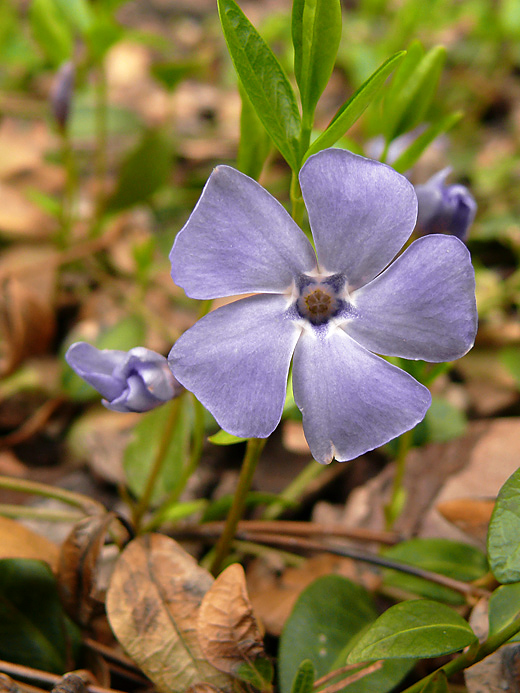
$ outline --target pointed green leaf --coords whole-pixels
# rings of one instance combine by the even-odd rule
[[[390,107],[386,108],[383,118],[387,141],[390,141],[407,131],[411,130],[421,123],[426,114],[435,94],[446,55],[446,49],[442,46],[436,46],[429,51],[419,62],[411,73],[406,75],[406,80],[397,74],[399,87],[393,89],[393,97],[388,102]]]
[[[415,139],[399,157],[392,163],[392,167],[399,172],[403,173],[411,168],[418,160],[427,147],[439,136],[447,132],[457,124],[463,116],[463,111],[457,111],[443,117],[431,125]]]
[[[423,688],[421,689],[420,693],[447,693],[449,692],[446,674],[441,670],[433,675],[427,682]]]
[[[240,171],[253,178],[258,179],[270,150],[271,146],[270,139],[262,123],[258,117],[244,88],[239,81],[239,88],[242,104],[240,122],[240,138],[237,159],[237,166]]]
[[[498,581],[504,583],[520,582],[520,545],[519,541],[520,531],[520,469],[513,473],[501,488],[492,514],[487,537],[487,545],[490,568]]]
[[[315,676],[315,669],[311,660],[307,659],[300,664],[293,680],[290,693],[312,693]]]
[[[294,0],[292,14],[292,37],[294,48],[294,60],[295,76],[299,87],[302,105],[303,119],[311,128],[315,107],[329,79],[333,69],[341,36],[341,5],[339,0]]]
[[[247,441],[247,438],[241,438],[228,433],[222,429],[213,435],[208,437],[208,440],[212,443],[216,445],[220,445],[225,446],[239,443]]]
[[[390,74],[404,57],[405,52],[401,51],[392,56],[379,67],[359,88],[353,95],[338,111],[326,129],[311,145],[306,154],[305,158],[323,149],[333,146],[346,132],[362,114],[374,98]]]
[[[491,596],[489,603],[489,636],[493,636],[499,631],[508,626],[520,615],[520,582],[504,585],[495,590]],[[516,634],[510,641],[520,642],[520,634]]]
[[[73,38],[71,30],[62,13],[53,0],[33,0],[30,10],[30,20],[33,33],[37,41],[45,52],[47,58],[56,66],[71,58],[73,47]]]
[[[300,163],[299,144],[301,121],[295,96],[287,77],[275,56],[256,30],[233,0],[218,0],[218,8],[223,31],[233,63],[252,104],[259,118],[276,146],[294,171],[298,171]]]
[[[468,623],[452,609],[438,602],[427,600],[411,600],[392,606],[378,618],[360,639],[349,655],[348,660],[351,663],[397,658],[428,658],[452,653],[460,650],[476,641],[476,637]]]

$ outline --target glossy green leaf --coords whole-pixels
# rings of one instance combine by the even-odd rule
[[[433,123],[416,138],[395,161],[392,162],[392,167],[399,172],[403,173],[411,168],[418,161],[420,157],[427,148],[436,138],[452,129],[461,119],[463,115],[462,111],[457,111],[446,116]]]
[[[376,620],[360,639],[347,658],[350,663],[396,658],[430,658],[452,653],[460,650],[476,641],[476,637],[467,622],[453,610],[441,603],[428,600],[411,600],[392,606]]]
[[[312,693],[315,677],[315,669],[311,660],[305,659],[300,665],[295,675],[290,691],[290,693]]]
[[[488,568],[485,554],[475,547],[459,542],[437,538],[418,538],[403,542],[384,551],[384,556],[405,564],[415,566],[463,581],[470,581],[478,579],[487,573]],[[448,588],[417,577],[393,570],[384,570],[384,583],[421,596],[446,602],[450,604],[461,604],[466,601],[461,594]]]
[[[73,43],[73,38],[71,30],[65,18],[54,0],[33,0],[30,10],[30,20],[33,33],[37,41],[44,51],[48,59],[56,66],[72,57]]]
[[[145,342],[146,329],[142,317],[130,315],[99,334],[97,338],[93,341],[90,336],[77,331],[72,332],[69,336],[65,345],[66,348],[75,341],[86,341],[101,349],[113,349],[126,351]],[[72,399],[78,401],[100,400],[101,395],[72,370],[68,365],[64,362],[62,381],[62,386],[67,395]]]
[[[492,515],[488,531],[487,542],[488,554],[491,570],[498,581],[504,583],[520,582],[520,469],[511,475],[500,490]]]
[[[311,145],[306,153],[305,158],[323,149],[333,146],[357,120],[373,100],[391,73],[405,56],[405,51],[400,51],[384,62],[358,89],[352,96],[338,111],[326,129]]]
[[[294,171],[299,171],[300,159],[299,153],[300,117],[294,93],[285,73],[270,49],[243,13],[234,0],[217,0],[221,24],[231,57],[241,81],[258,116],[276,146]]]
[[[176,487],[189,456],[190,437],[193,423],[193,408],[192,399],[183,396],[182,400],[174,400],[142,416],[140,421],[135,427],[132,433],[132,437],[124,453],[123,464],[127,482],[130,489],[137,499],[141,497],[164,434],[170,436],[165,458],[152,495],[151,504],[155,505]],[[171,433],[167,429],[170,425],[170,415],[172,408],[180,406]]]
[[[303,114],[303,120],[311,129],[315,107],[332,73],[341,37],[341,5],[340,0],[294,0],[292,12],[292,37],[294,48],[294,64],[295,76],[299,87]]]
[[[390,141],[407,131],[411,130],[422,122],[432,102],[440,77],[446,53],[444,46],[436,46],[423,56],[410,74],[396,75],[398,86],[392,90],[393,97],[384,103],[391,106],[385,109],[383,120],[387,140]]]
[[[512,623],[520,614],[520,582],[501,586],[493,592],[490,598],[489,605],[489,636],[495,635],[499,631]],[[510,641],[520,642],[520,634],[516,634]]]
[[[365,626],[373,621],[377,614],[369,594],[364,588],[338,575],[330,575],[319,578],[303,591],[296,603],[285,625],[280,639],[279,658],[279,673],[281,693],[289,693],[301,663],[304,659],[308,659],[313,663],[318,678],[330,672],[336,660],[349,641]]]
[[[148,200],[154,192],[167,183],[171,168],[172,149],[169,139],[159,130],[149,130],[144,135],[136,148],[130,153],[122,164],[115,190],[108,200],[106,208],[108,212],[117,212]]]
[[[420,693],[449,693],[447,678],[444,672],[441,670],[434,674],[431,678],[429,678],[425,685],[421,690]]]
[[[77,652],[80,640],[79,631],[64,614],[58,595],[55,579],[48,565],[40,561],[23,559],[2,559],[0,563],[0,659],[15,663],[60,674],[74,668],[70,655]]]
[[[253,178],[258,179],[271,148],[271,141],[262,123],[258,117],[244,88],[240,82],[239,87],[242,105],[240,120],[240,138],[237,159],[237,166],[240,171]]]

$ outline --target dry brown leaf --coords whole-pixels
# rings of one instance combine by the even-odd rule
[[[107,594],[106,607],[110,624],[121,645],[154,683],[158,690],[167,693],[183,693],[193,685],[206,683],[231,693],[234,681],[205,661],[198,641],[196,628],[198,611],[203,597],[213,582],[212,576],[173,540],[161,534],[149,534],[136,539],[129,544],[118,559]]]
[[[201,684],[196,684],[188,689],[186,693],[220,693],[221,690],[210,684],[203,683]]]
[[[486,539],[488,527],[492,512],[495,504],[495,500],[483,500],[468,498],[460,498],[441,502],[436,505],[436,510],[448,521],[464,532],[482,541]]]
[[[0,516],[0,558],[18,558],[42,560],[49,564],[54,573],[57,569],[59,550],[58,546],[46,538],[27,528],[21,524],[13,520]]]
[[[244,570],[240,564],[236,563],[231,565],[219,575],[202,600],[198,621],[198,637],[203,654],[211,664],[221,671],[233,674],[241,664],[254,662],[258,657],[264,656],[263,640],[247,592]]]
[[[0,374],[5,375],[13,372],[22,361],[29,356],[44,353],[50,344],[55,332],[55,316],[53,307],[45,295],[25,285],[17,279],[7,277],[0,283],[0,331],[2,346],[0,353]]]
[[[108,528],[115,517],[111,512],[104,515],[86,517],[76,523],[62,546],[59,558],[58,573],[58,584],[61,600],[69,615],[78,623],[83,626],[87,626],[99,601],[95,597],[96,575],[96,567]]]

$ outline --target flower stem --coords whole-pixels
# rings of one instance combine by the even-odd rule
[[[520,631],[520,614],[515,620],[493,635],[489,637],[476,648],[471,647],[466,651],[446,664],[406,689],[403,693],[417,693],[423,689],[429,679],[433,677],[435,673],[442,670],[447,677],[465,669],[480,661],[494,652]]]
[[[292,210],[291,215],[295,222],[301,227],[303,222],[304,210],[303,198],[301,192],[298,179],[298,175],[293,171],[291,176],[290,195]]]
[[[165,424],[159,444],[146,484],[145,488],[138,502],[133,511],[133,519],[136,533],[139,534],[142,519],[149,506],[157,481],[166,459],[172,436],[174,432],[181,406],[184,400],[182,396],[176,398],[166,405],[169,409],[169,414]]]
[[[215,577],[219,573],[223,562],[228,555],[229,551],[234,539],[237,525],[243,514],[245,506],[247,494],[250,488],[256,467],[265,443],[265,439],[252,438],[248,440],[237,486],[232,503],[223,532],[216,545],[214,554],[211,565],[211,572]]]
[[[396,469],[393,481],[392,494],[389,503],[385,505],[384,510],[386,525],[386,530],[391,530],[395,522],[402,512],[406,499],[406,491],[403,485],[403,482],[406,469],[406,461],[408,453],[410,449],[413,437],[413,429],[402,434],[399,439],[398,444],[398,451],[395,463]]]

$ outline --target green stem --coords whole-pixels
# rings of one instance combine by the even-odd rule
[[[223,532],[218,541],[215,548],[211,566],[211,572],[215,577],[219,573],[223,562],[228,555],[233,542],[237,526],[239,521],[242,517],[245,506],[247,494],[250,489],[255,470],[261,453],[266,441],[265,439],[252,438],[248,440],[237,486],[232,503]]]
[[[423,689],[429,679],[436,673],[442,670],[448,678],[452,675],[467,668],[480,661],[494,652],[520,631],[520,615],[515,620],[495,634],[489,637],[475,649],[471,647],[465,652],[452,660],[448,663],[406,689],[403,693],[417,693]]]
[[[204,415],[205,409],[195,397],[191,395],[194,403],[195,417],[191,452],[189,460],[182,472],[176,486],[157,510],[151,521],[144,527],[144,531],[149,532],[161,525],[166,510],[179,499],[193,473],[199,464],[203,449],[205,432],[205,419]]]
[[[11,518],[20,518],[40,521],[53,522],[76,522],[80,520],[84,517],[83,513],[50,510],[38,507],[29,507],[24,505],[4,504],[0,504],[0,516]]]
[[[95,121],[96,137],[95,176],[98,188],[95,209],[95,218],[93,219],[90,232],[92,237],[99,235],[100,231],[100,217],[102,213],[105,201],[105,191],[107,171],[107,146],[108,134],[107,125],[108,103],[108,94],[106,74],[103,64],[99,64],[96,87]]]
[[[166,421],[155,457],[147,479],[145,488],[138,502],[133,511],[133,519],[136,533],[139,533],[142,519],[149,507],[150,503],[157,481],[167,457],[168,451],[178,418],[179,412],[184,399],[181,395],[166,405],[170,409],[168,417]]]
[[[280,498],[285,501],[295,502],[299,501],[309,485],[329,467],[320,464],[313,459],[280,494]],[[287,507],[285,503],[281,502],[271,504],[265,511],[261,517],[265,520],[275,520],[282,514]]]
[[[61,207],[61,220],[60,228],[57,234],[57,243],[61,249],[66,249],[70,244],[73,223],[74,211],[74,200],[76,192],[77,182],[77,175],[74,157],[70,135],[67,125],[61,132],[61,152],[66,175],[65,184]]]
[[[4,476],[0,476],[0,488],[11,490],[54,499],[69,505],[80,508],[87,515],[104,513],[107,511],[102,504],[88,497],[57,487],[49,486],[45,484],[24,479],[18,479]]]
[[[393,483],[391,499],[384,509],[386,524],[386,530],[391,530],[395,522],[401,514],[405,499],[405,490],[403,484],[406,467],[406,459],[412,443],[413,437],[413,429],[402,434],[399,439],[398,444],[398,451],[395,463],[396,467]]]
[[[301,227],[302,225],[304,214],[304,206],[303,199],[299,185],[298,176],[293,170],[291,177],[290,194],[292,209],[292,217],[297,224]]]

